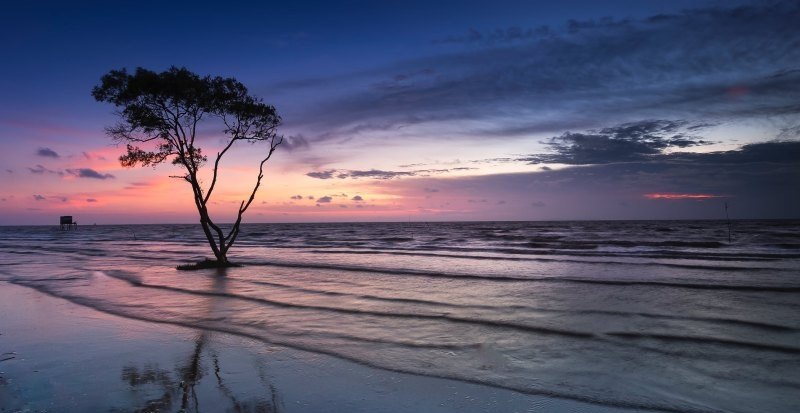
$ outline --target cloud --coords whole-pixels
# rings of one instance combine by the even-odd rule
[[[284,137],[279,147],[280,148],[292,152],[300,150],[306,150],[310,148],[310,144],[308,140],[302,135],[296,135],[292,136]]]
[[[59,154],[57,153],[53,150],[49,148],[42,147],[37,150],[36,155],[42,157],[59,158]]]
[[[336,172],[337,171],[332,169],[332,170],[321,171],[315,172],[308,172],[306,175],[313,178],[320,179],[329,179],[333,178]]]
[[[766,142],[747,144],[735,150],[701,153],[678,152],[657,157],[656,161],[667,162],[665,161],[679,162],[688,166],[695,164],[712,164],[733,166],[737,164],[760,163],[783,163],[796,166],[800,157],[800,141],[784,140],[774,140]]]
[[[356,195],[352,197],[351,200],[356,202],[360,202],[364,200],[360,195]]]
[[[302,200],[303,198],[303,196],[301,195],[293,195],[295,196],[291,196],[290,199],[297,200]]]
[[[381,130],[413,135],[415,125],[465,120],[458,134],[498,138],[597,127],[601,120],[622,123],[635,119],[657,117],[732,120],[755,116],[800,115],[800,71],[796,70],[800,55],[800,32],[796,28],[796,16],[800,15],[800,3],[793,1],[770,1],[738,6],[714,6],[642,18],[568,21],[559,27],[507,28],[448,37],[441,54],[399,62],[361,75],[366,80],[303,116],[312,120],[307,127],[318,132],[315,140],[356,136]],[[315,88],[321,83],[336,84],[342,79],[333,77],[312,83]]]
[[[587,133],[577,133],[567,132],[552,138],[546,144],[556,153],[532,155],[525,160],[533,164],[544,163],[556,163],[578,165],[636,161],[661,154],[667,149],[704,145],[712,143],[690,134],[686,130],[696,130],[707,125],[693,125],[686,121],[664,120],[644,120],[591,131]]]
[[[28,169],[31,173],[35,174],[39,174],[39,175],[47,173],[48,174],[52,174],[60,176],[62,176],[65,174],[61,171],[58,171],[49,169],[40,164],[38,164],[34,167],[29,167]]]
[[[305,175],[317,179],[330,179],[334,178],[343,179],[358,179],[365,178],[369,179],[388,180],[403,177],[426,176],[437,174],[443,174],[458,170],[475,169],[475,168],[458,167],[460,168],[438,169],[423,169],[411,171],[396,171],[372,169],[368,170],[342,170],[332,169],[321,171],[309,172]]]
[[[34,200],[38,201],[42,201],[46,199],[45,197],[41,195],[36,194],[34,195],[33,196]]]
[[[42,174],[46,172],[51,171],[39,164],[34,167],[30,167],[28,168],[31,173],[38,174]]]
[[[98,202],[98,200],[94,198],[87,198],[86,201],[88,203],[94,203]]]
[[[491,204],[472,203],[472,215],[457,215],[458,219],[638,219],[724,219],[724,200],[730,204],[731,218],[800,218],[800,190],[797,185],[800,180],[800,141],[774,140],[744,145],[734,150],[699,153],[674,152],[659,154],[635,161],[591,164],[543,171],[440,178],[436,177],[385,182],[376,190],[404,197],[425,198],[419,194],[424,187],[436,187],[453,199],[475,199],[476,193],[489,200],[502,199],[507,201],[506,207],[498,208]],[[707,195],[720,198],[704,198],[707,202],[680,202],[675,196]],[[647,198],[644,194],[662,194],[661,198]],[[672,195],[675,202],[667,202]],[[687,201],[700,198],[682,198]]]
[[[112,175],[107,173],[105,174],[101,173],[90,168],[78,168],[76,169],[66,169],[66,172],[71,175],[80,178],[87,178],[104,180],[107,179],[112,179],[115,177]]]
[[[84,151],[80,153],[82,154],[82,156],[87,160],[94,160],[92,159],[101,160],[106,160],[105,156],[94,154],[94,155],[88,152]]]
[[[150,187],[154,186],[156,185],[152,182],[132,182],[123,188],[123,189],[128,190],[132,190]]]
[[[342,179],[347,178],[357,179],[360,178],[389,179],[405,176],[413,176],[417,174],[416,172],[396,171],[389,171],[372,169],[370,170],[353,170],[339,173],[337,177]]]
[[[330,196],[324,196],[319,198],[318,198],[316,202],[319,204],[322,203],[328,203],[332,202],[332,197]]]

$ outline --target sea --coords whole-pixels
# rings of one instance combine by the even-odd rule
[[[617,407],[669,412],[800,412],[800,221],[738,220],[734,221],[624,221],[245,224],[229,258],[243,267],[180,272],[174,267],[212,256],[199,225],[96,225],[63,232],[56,226],[0,227],[0,279],[117,316],[231,334],[281,346],[323,354],[390,371],[458,380],[522,392]]]

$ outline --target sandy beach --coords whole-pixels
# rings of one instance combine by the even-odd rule
[[[468,383],[385,371],[330,357],[266,344],[250,339],[218,333],[128,319],[99,312],[26,288],[0,281],[0,350],[3,354],[0,364],[0,412],[11,412],[311,412],[579,412],[592,413],[635,412],[566,400],[530,395]]]

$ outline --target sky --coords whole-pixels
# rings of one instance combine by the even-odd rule
[[[115,145],[103,130],[117,121],[113,106],[93,100],[90,91],[109,70],[142,67],[159,72],[178,65],[202,75],[234,77],[278,110],[283,120],[278,132],[286,139],[267,165],[264,181],[245,222],[662,219],[724,219],[726,202],[732,218],[800,218],[800,29],[800,3],[793,1],[499,1],[189,2],[122,1],[20,2],[5,6],[0,18],[3,63],[0,68],[0,225],[57,224],[59,215],[72,215],[79,224],[190,223],[198,221],[187,182],[169,177],[180,173],[175,166],[123,168],[118,160],[125,147]],[[220,185],[211,202],[212,217],[221,222],[233,220],[239,202],[250,194],[265,147],[244,145],[223,158]],[[206,153],[213,153],[224,144],[220,124],[204,124],[199,138]]]

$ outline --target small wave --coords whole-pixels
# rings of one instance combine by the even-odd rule
[[[775,244],[770,244],[770,246],[776,247],[778,248],[796,250],[800,250],[800,244],[794,243],[777,243]]]
[[[86,281],[88,277],[76,276],[70,276],[66,277],[42,277],[24,278],[25,282],[40,283],[54,282],[75,281]],[[8,281],[12,282],[21,281],[23,280],[22,278],[12,277]]]
[[[660,262],[632,262],[580,259],[558,258],[524,257],[488,256],[482,255],[460,254],[450,254],[430,252],[415,252],[411,249],[404,251],[398,251],[386,250],[386,248],[376,248],[367,250],[317,250],[313,249],[308,252],[320,254],[385,255],[410,256],[422,256],[437,257],[457,259],[467,259],[482,260],[547,262],[562,263],[593,264],[616,266],[656,266],[717,271],[749,271],[770,270],[774,272],[775,268],[746,267],[672,263]]]
[[[46,255],[47,253],[48,252],[38,251],[18,250],[5,250],[7,251],[3,251],[3,253],[19,255]]]
[[[766,286],[744,285],[716,284],[684,283],[655,281],[636,281],[614,280],[565,279],[559,279],[568,282],[604,285],[629,286],[648,286],[667,287],[708,290],[725,290],[742,291],[765,292],[774,292],[793,293],[800,292],[800,286]],[[551,281],[557,281],[558,279],[548,279]]]
[[[371,344],[386,345],[386,344],[399,347],[414,349],[452,350],[466,350],[480,348],[482,343],[460,344],[447,344],[425,343],[403,340],[373,338],[369,338],[343,334],[317,333],[312,334],[316,337],[324,337],[330,339],[339,339],[347,341],[352,341]],[[308,336],[308,332],[299,332],[295,335],[302,336]]]
[[[493,306],[469,305],[465,305],[418,299],[391,297],[384,297],[372,295],[347,293],[325,290],[312,289],[297,286],[266,281],[248,280],[239,280],[237,281],[253,284],[271,286],[292,290],[305,293],[333,296],[346,297],[361,299],[373,300],[405,304],[418,304],[458,308],[488,308],[497,309]]]
[[[483,309],[496,311],[523,310],[537,312],[582,315],[588,315],[592,314],[625,317],[638,317],[671,320],[678,320],[735,325],[772,331],[796,331],[800,329],[783,325],[756,321],[727,318],[680,316],[676,315],[602,310],[566,310],[518,305],[512,305],[499,307],[491,305],[450,303],[428,300],[397,297],[389,297],[364,294],[358,294],[308,288],[287,284],[267,281],[253,280],[236,280],[244,283],[269,286],[292,290],[304,293],[353,298],[403,304],[414,304],[448,308],[465,309]]]
[[[666,247],[693,248],[720,248],[725,246],[726,244],[716,241],[681,241],[677,240],[655,241],[649,241],[639,240],[635,241],[621,240],[604,240],[598,243],[604,245],[623,247]]]
[[[503,321],[459,317],[443,314],[425,314],[421,313],[413,314],[409,313],[387,312],[336,307],[292,303],[231,293],[188,289],[163,285],[150,284],[109,273],[109,276],[128,282],[133,286],[156,289],[201,296],[219,297],[244,300],[278,307],[324,311],[344,314],[363,315],[393,318],[424,319],[440,320],[466,324],[481,325],[491,327],[509,328],[528,332],[586,338],[594,337],[594,334],[569,330],[557,329]]]
[[[515,282],[571,283],[619,286],[640,286],[667,287],[710,290],[723,290],[796,293],[800,291],[800,286],[767,286],[745,285],[685,283],[660,281],[616,280],[602,280],[567,278],[543,277],[535,278],[515,276],[497,275],[489,276],[439,272],[435,271],[416,271],[412,270],[339,265],[280,262],[249,262],[248,265],[254,265],[293,268],[315,269],[373,273],[441,278],[464,279],[482,281]]]
[[[491,233],[486,233],[481,236],[481,238],[486,239],[497,239],[515,241],[524,240],[529,237],[522,235],[501,234],[497,234],[489,232]]]
[[[628,339],[633,339],[637,340],[644,339],[653,339],[665,341],[704,344],[722,345],[746,348],[757,350],[762,350],[794,354],[800,354],[800,348],[770,344],[749,342],[736,340],[709,337],[685,336],[662,334],[633,333],[629,332],[608,332],[606,335]]]
[[[383,237],[385,238],[381,238],[377,239],[377,241],[388,242],[411,242],[415,240],[414,238],[408,237]]]
[[[747,320],[727,318],[705,317],[680,316],[664,314],[657,314],[637,312],[622,312],[598,310],[589,310],[587,311],[577,311],[592,314],[601,314],[627,316],[631,316],[648,318],[674,320],[681,320],[703,322],[726,324],[736,325],[774,331],[798,331],[799,329],[783,325]]]
[[[341,242],[329,243],[315,243],[305,245],[270,245],[269,248],[288,249],[325,249],[349,248],[355,250],[386,250],[409,251],[435,251],[456,252],[461,254],[470,252],[536,256],[549,255],[589,257],[614,257],[637,258],[670,259],[699,259],[713,261],[771,261],[800,258],[800,254],[773,252],[758,253],[754,252],[726,252],[658,250],[652,250],[637,252],[625,251],[590,251],[590,249],[561,249],[545,248],[551,244],[538,243],[536,248],[531,248],[529,244],[524,243],[520,244],[512,243],[503,246],[481,247],[453,246],[433,244],[426,244],[413,247],[389,246],[374,246]]]

